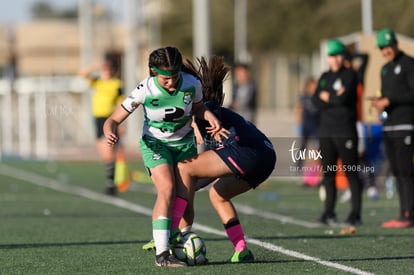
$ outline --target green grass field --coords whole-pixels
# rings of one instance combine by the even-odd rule
[[[247,264],[229,264],[225,262],[232,255],[232,246],[226,237],[219,219],[208,201],[208,191],[199,191],[196,197],[196,223],[193,230],[205,239],[209,265],[177,269],[156,267],[154,263],[154,253],[143,251],[141,246],[151,239],[151,211],[155,196],[152,184],[134,183],[128,192],[120,194],[117,199],[102,195],[104,178],[102,164],[94,162],[29,162],[12,161],[0,163],[0,274],[303,274],[414,274],[414,247],[413,243],[414,229],[384,229],[380,227],[382,221],[395,217],[398,209],[397,198],[387,199],[383,193],[377,202],[364,197],[363,214],[364,225],[357,228],[357,233],[350,235],[340,235],[340,227],[319,226],[313,222],[319,217],[323,204],[318,198],[317,189],[300,187],[294,182],[270,180],[257,189],[235,199],[241,221],[248,239],[248,245],[255,255],[256,262]],[[338,219],[345,219],[350,203],[337,203]],[[129,163],[131,169],[142,169],[141,163]]]

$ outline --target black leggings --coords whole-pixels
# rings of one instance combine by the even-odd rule
[[[389,160],[391,171],[396,178],[398,194],[399,194],[400,210],[400,218],[414,220],[414,167],[413,163],[414,145],[414,133],[411,131],[384,131],[383,134],[386,154]]]
[[[335,179],[336,171],[340,170],[345,171],[348,180],[351,193],[351,214],[360,217],[362,204],[362,190],[363,186],[358,174],[358,138],[356,134],[351,132],[349,135],[338,137],[326,137],[320,138],[320,147],[322,158],[322,163],[324,171],[324,177],[322,183],[326,189],[325,212],[329,215],[335,215],[335,207],[337,196],[337,189]],[[338,157],[342,159],[342,166],[337,166]]]

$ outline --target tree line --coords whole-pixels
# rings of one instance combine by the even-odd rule
[[[247,38],[248,50],[252,53],[281,52],[288,54],[305,54],[318,50],[320,41],[324,39],[341,36],[356,32],[360,32],[362,28],[361,9],[361,0],[247,0]],[[160,0],[162,4],[162,14],[158,15],[161,22],[161,44],[172,44],[180,48],[185,53],[190,54],[192,50],[193,25],[192,8],[193,0]],[[372,0],[373,29],[375,30],[385,27],[393,28],[396,32],[409,36],[414,36],[414,30],[412,26],[414,10],[414,0]],[[234,6],[237,0],[210,0],[212,49],[213,53],[229,57],[233,56],[234,40]],[[33,19],[46,18],[77,18],[77,10],[75,1],[73,7],[65,10],[58,10],[44,1],[37,1],[31,8]],[[120,6],[124,3],[119,1]]]

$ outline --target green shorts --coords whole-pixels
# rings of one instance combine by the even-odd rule
[[[197,154],[197,149],[193,138],[185,138],[189,141],[182,144],[172,146],[166,143],[144,136],[140,141],[140,149],[144,163],[147,168],[153,168],[161,164],[169,164],[174,167],[175,167],[178,162],[191,158]]]

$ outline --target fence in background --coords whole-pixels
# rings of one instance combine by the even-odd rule
[[[90,119],[88,97],[83,92],[87,90],[86,84],[83,79],[76,77],[28,77],[18,79],[11,85],[10,81],[3,79],[0,84],[2,88],[1,99],[1,156],[18,156],[24,158],[36,158],[45,159],[58,150],[66,150],[66,148],[77,148],[73,145],[84,145],[92,138],[92,123]]]
[[[91,152],[95,152],[94,125],[90,108],[90,93],[86,82],[78,76],[51,76],[49,77],[30,77],[18,78],[12,85],[8,79],[0,79],[0,147],[0,154],[2,158],[11,157],[43,159],[51,159],[76,156],[90,157]],[[254,74],[259,85],[259,106],[262,111],[275,110],[292,111],[301,90],[303,82],[308,76],[319,76],[319,65],[317,56],[288,57],[280,55],[273,56],[259,59],[255,66]],[[136,147],[142,123],[142,111],[132,115],[137,117],[127,121],[127,135],[124,143]],[[231,96],[231,91],[226,91],[227,97]],[[231,85],[225,85],[225,89],[230,89]]]

